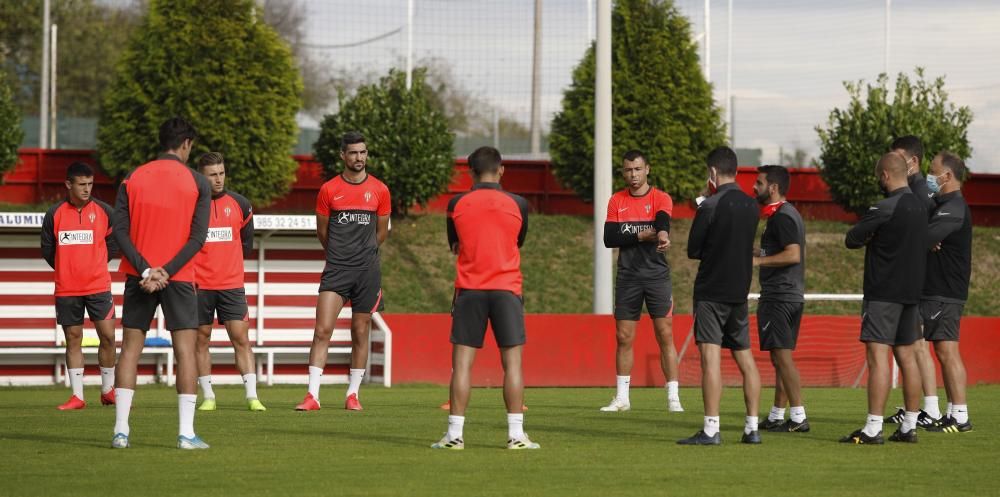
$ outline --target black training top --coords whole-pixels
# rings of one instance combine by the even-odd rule
[[[963,302],[967,300],[971,273],[972,227],[971,212],[960,191],[957,191],[935,197],[937,207],[929,222],[927,247],[933,248],[940,242],[941,249],[926,253],[926,276],[924,282],[923,297],[938,300]]]
[[[800,248],[800,263],[778,267],[760,267],[759,277],[761,288],[761,300],[788,302],[804,302],[805,284],[804,278],[806,258],[805,227],[800,214],[790,202],[784,202],[773,215],[768,218],[761,240],[761,256],[771,256],[781,252],[789,245],[798,244]]]
[[[695,214],[688,240],[688,258],[700,260],[694,287],[694,300],[737,304],[746,302],[752,278],[753,247],[759,215],[758,207],[755,200],[745,193],[734,182],[719,187],[717,192],[702,202]]]

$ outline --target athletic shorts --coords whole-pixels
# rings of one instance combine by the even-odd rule
[[[718,345],[731,350],[745,350],[750,348],[748,306],[746,302],[737,304],[702,301],[694,303],[694,322],[696,343],[708,343]]]
[[[84,309],[92,322],[115,319],[115,308],[111,291],[81,296],[57,296],[55,299],[57,324],[63,326],[73,326],[84,325]]]
[[[654,280],[619,279],[616,283],[614,316],[616,320],[624,320],[635,321],[639,320],[644,302],[651,318],[662,318],[672,315],[672,284],[669,278]]]
[[[217,313],[219,325],[229,321],[249,321],[247,301],[244,288],[223,290],[198,290],[198,316],[199,326],[213,325],[213,319]]]
[[[923,337],[928,341],[959,341],[960,320],[964,309],[964,304],[932,300],[922,300],[919,305],[919,310],[923,323]]]
[[[198,325],[198,302],[197,291],[193,282],[181,282],[171,281],[163,290],[152,293],[145,292],[139,285],[141,280],[135,276],[129,275],[126,279],[124,291],[123,313],[121,322],[123,327],[148,331],[151,323],[155,316],[156,307],[161,306],[164,316],[166,329],[172,331],[187,329],[196,329]]]
[[[794,350],[796,346],[803,312],[804,304],[800,302],[785,302],[764,300],[759,302],[757,309],[757,321],[760,344],[760,350],[765,351],[777,349],[787,349]]]
[[[371,313],[384,310],[384,301],[381,286],[381,276],[380,265],[376,263],[365,269],[344,269],[333,267],[328,264],[322,273],[319,292],[331,291],[341,296],[345,302],[350,301],[353,313]]]
[[[900,346],[909,345],[921,338],[919,319],[918,305],[864,300],[862,308],[862,324],[860,341],[880,343],[893,346]]]
[[[494,336],[499,347],[510,347],[524,344],[526,340],[523,305],[523,301],[521,297],[509,291],[503,290],[478,290],[456,289],[453,302],[452,317],[451,343],[478,348],[482,347],[488,322],[492,327]]]

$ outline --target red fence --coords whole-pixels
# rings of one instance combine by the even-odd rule
[[[66,194],[63,184],[66,167],[77,160],[97,165],[93,151],[20,149],[20,162],[14,170],[4,175],[0,191],[0,202],[27,204],[46,202],[61,198]],[[508,190],[526,197],[537,212],[548,214],[593,215],[593,205],[582,201],[573,191],[562,187],[553,175],[548,161],[510,160],[505,162],[504,186]],[[788,197],[807,218],[829,220],[852,221],[854,217],[832,202],[826,185],[816,169],[791,169],[792,181]],[[322,165],[310,156],[294,156],[300,165],[290,193],[262,212],[313,212],[317,192],[324,181]],[[1000,225],[1000,175],[976,173],[964,188],[964,194],[972,210],[974,222],[979,225]],[[465,159],[456,159],[454,178],[446,191],[428,203],[428,211],[443,212],[448,202],[454,195],[468,190],[472,186]],[[100,173],[95,178],[95,196],[112,203],[116,193],[113,180]],[[737,179],[744,191],[751,192],[756,175],[755,167],[741,167]],[[692,204],[675,205],[675,217],[686,218],[693,216]]]
[[[527,340],[523,354],[524,380],[527,386],[613,386],[615,373],[615,325],[613,317],[579,314],[527,314],[526,318]],[[856,316],[804,316],[795,357],[803,383],[808,386],[851,386],[857,381],[863,386],[866,377],[864,346],[858,341],[860,321]],[[385,318],[393,333],[393,382],[448,384],[450,375],[450,314],[386,314]],[[961,324],[961,349],[970,385],[1000,382],[1000,317],[965,317]],[[659,352],[649,319],[639,321],[634,347],[635,361],[632,373],[632,386],[662,386],[664,381],[659,362]],[[484,348],[478,353],[473,372],[473,383],[478,386],[502,386],[502,370],[495,342],[489,333]],[[700,385],[700,365],[696,346],[691,342],[680,361],[680,383],[685,386]],[[773,385],[774,373],[767,355],[757,350],[756,323],[751,322],[754,355],[765,385]],[[679,351],[682,347],[692,323],[691,315],[677,315],[674,319],[674,341]],[[740,385],[740,377],[734,361],[724,352],[722,364],[724,384]]]

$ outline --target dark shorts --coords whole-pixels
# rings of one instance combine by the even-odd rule
[[[760,301],[757,308],[757,321],[760,344],[760,350],[767,351],[777,349],[787,349],[794,350],[796,346],[803,312],[804,304],[799,302]]]
[[[209,290],[199,289],[197,294],[198,300],[198,316],[199,326],[213,325],[213,319],[217,313],[219,325],[229,321],[249,321],[247,301],[244,288],[223,290]]]
[[[619,279],[616,283],[614,316],[616,320],[626,320],[635,321],[639,320],[644,302],[651,318],[662,318],[672,315],[672,284],[669,278],[663,279],[646,281],[631,279]]]
[[[523,305],[522,298],[509,291],[501,290],[471,290],[459,289],[455,292],[452,311],[451,343],[478,348],[482,347],[488,321],[492,327],[498,347],[510,347],[524,344],[526,340]]]
[[[862,308],[862,324],[860,341],[880,343],[893,346],[900,346],[909,345],[921,338],[919,319],[918,305],[864,300]]]
[[[111,292],[104,292],[81,296],[55,297],[57,324],[63,326],[73,326],[84,325],[84,309],[92,322],[115,319],[115,308]]]
[[[321,277],[319,292],[331,291],[341,296],[346,302],[350,301],[353,312],[362,313],[371,313],[384,310],[384,301],[381,286],[380,264],[376,263],[365,269],[341,269],[327,265]]]
[[[923,323],[923,337],[928,341],[959,341],[960,320],[964,309],[964,304],[959,303],[945,302],[937,300],[922,300],[919,305],[919,310]]]
[[[696,343],[710,343],[734,350],[744,350],[750,348],[748,308],[747,302],[736,304],[701,301],[694,304],[694,323]]]
[[[198,299],[195,285],[191,282],[170,282],[163,290],[152,293],[147,293],[139,286],[140,278],[129,275],[126,279],[124,291],[123,313],[121,322],[123,327],[148,331],[155,314],[157,306],[161,306],[164,316],[166,329],[171,331],[187,329],[196,329],[198,325]]]

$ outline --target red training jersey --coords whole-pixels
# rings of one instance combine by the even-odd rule
[[[390,193],[386,185],[369,174],[358,184],[346,181],[341,174],[323,184],[317,197],[316,214],[329,217],[328,222],[326,261],[329,266],[345,269],[363,269],[378,261],[378,245],[376,236],[377,216],[386,216],[391,214],[391,204]]]
[[[191,260],[203,245],[207,234],[211,189],[208,180],[201,174],[188,167],[175,156],[166,155],[141,166],[126,176],[119,189],[114,214],[114,232],[122,257],[119,272],[138,277],[147,268],[163,267],[170,276],[170,281],[195,282],[195,270]]]
[[[458,255],[455,285],[456,289],[493,290],[506,290],[518,295],[522,294],[522,274],[520,268],[520,248],[527,233],[529,204],[523,197],[503,191],[498,183],[477,183],[471,191],[452,198],[448,205],[447,229],[450,247],[458,246]]]
[[[648,230],[669,232],[673,205],[672,198],[665,192],[651,186],[646,193],[640,196],[633,195],[628,188],[618,191],[609,199],[605,227],[604,240],[606,247],[619,247],[618,266],[618,278],[653,280],[669,277],[669,267],[665,255],[656,251],[657,241],[639,242],[638,235],[640,231]]]
[[[245,197],[229,191],[225,191],[212,198],[209,219],[209,225],[205,243],[194,259],[197,286],[201,289],[212,290],[230,290],[244,287],[244,258],[252,252],[254,231],[252,217],[252,208],[250,203]]]
[[[41,235],[41,248],[43,257],[55,271],[55,296],[82,296],[111,291],[111,280],[107,263],[117,252],[111,223],[112,211],[110,206],[96,199],[92,199],[79,209],[68,201],[62,201],[51,207],[45,214]]]

